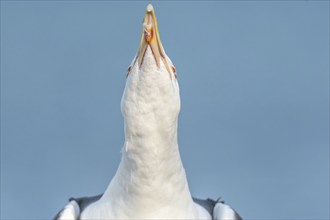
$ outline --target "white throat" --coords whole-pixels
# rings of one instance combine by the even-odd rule
[[[130,74],[127,79],[125,90],[122,99],[121,107],[125,125],[125,142],[122,151],[122,159],[116,174],[108,187],[101,200],[108,203],[114,218],[149,218],[165,216],[168,218],[197,218],[197,213],[187,183],[185,171],[182,165],[177,142],[177,123],[180,106],[179,86],[175,77],[171,79],[162,61],[158,68],[150,47],[148,47],[140,68],[137,63],[133,66]]]

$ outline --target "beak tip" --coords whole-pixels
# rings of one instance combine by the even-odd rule
[[[147,9],[146,8],[147,12],[151,12],[155,10],[154,9],[152,5],[150,4],[148,4]]]

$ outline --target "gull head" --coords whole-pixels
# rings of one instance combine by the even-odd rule
[[[140,119],[142,127],[148,120],[151,124],[153,119],[155,123],[161,123],[161,120],[176,121],[180,110],[180,102],[179,87],[176,75],[176,70],[171,60],[166,54],[160,39],[158,25],[154,8],[150,3],[146,9],[142,24],[142,33],[137,53],[128,69],[124,93],[122,99],[121,108],[125,121],[134,121],[135,125]]]

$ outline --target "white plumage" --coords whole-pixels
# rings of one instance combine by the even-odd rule
[[[229,206],[214,202],[206,201],[198,204],[193,199],[190,192],[184,168],[182,164],[178,148],[177,135],[178,117],[180,109],[180,94],[174,66],[162,47],[159,37],[157,24],[153,8],[149,5],[144,19],[143,32],[139,50],[130,67],[121,103],[121,109],[124,117],[125,131],[125,141],[122,151],[122,158],[116,173],[104,194],[89,201],[89,199],[71,200],[67,206],[57,215],[57,219],[165,219],[238,219],[239,217]],[[209,204],[211,208],[204,208]]]
[[[158,68],[150,48],[148,47],[141,67],[136,63],[129,74],[122,100],[121,107],[125,123],[125,142],[122,151],[122,159],[117,172],[101,199],[86,209],[82,214],[82,219],[101,218],[105,217],[109,219],[117,218],[121,219],[132,218],[167,218],[171,219],[175,218],[190,219],[197,218],[199,214],[192,199],[188,186],[184,169],[182,165],[178,149],[177,138],[177,119],[180,108],[179,87],[175,77],[171,80],[163,63]],[[95,216],[96,209],[100,215]]]
[[[72,200],[67,204],[55,218],[56,220],[56,218],[66,220],[64,219],[71,220],[75,220],[79,218],[80,214],[80,209],[78,203],[76,201]]]

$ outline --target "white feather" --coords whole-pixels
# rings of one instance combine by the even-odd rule
[[[78,219],[80,214],[80,210],[79,206],[76,201],[72,200],[65,206],[59,215],[59,216],[58,220],[76,220]]]
[[[216,220],[236,220],[237,218],[236,212],[228,205],[220,202],[216,204],[213,211],[213,219]]]
[[[197,204],[196,203],[196,207],[198,211],[199,215],[198,219],[205,220],[211,220],[213,219],[210,213],[203,207]]]
[[[86,219],[140,218],[145,219],[149,218],[186,219],[196,219],[205,213],[200,214],[200,209],[196,207],[189,190],[185,172],[180,157],[177,140],[177,121],[180,108],[180,102],[179,87],[175,77],[170,78],[163,62],[158,68],[149,45],[140,68],[137,61],[128,76],[124,93],[122,99],[121,107],[125,125],[125,149],[122,153],[122,159],[116,174],[101,199],[91,205],[82,213],[81,218]]]

